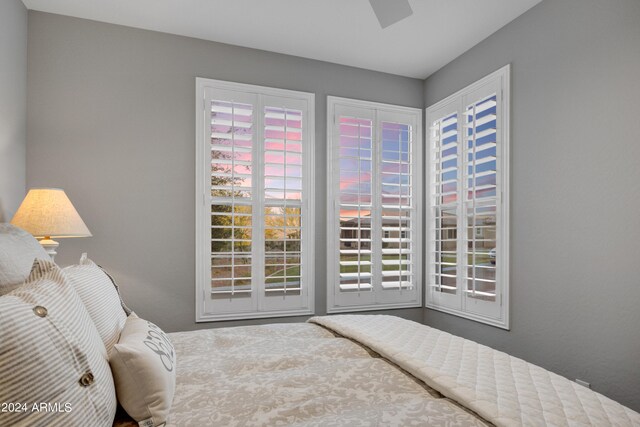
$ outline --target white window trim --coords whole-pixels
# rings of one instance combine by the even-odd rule
[[[423,235],[421,231],[423,216],[423,196],[421,168],[423,164],[423,157],[422,110],[416,108],[331,96],[327,96],[327,171],[328,175],[327,188],[327,314],[405,308],[423,307],[422,251],[423,241]],[[336,105],[368,109],[374,109],[380,112],[409,114],[415,117],[415,164],[413,168],[413,179],[416,214],[412,221],[411,234],[415,238],[413,256],[415,260],[415,286],[417,295],[414,301],[394,303],[378,303],[372,304],[340,306],[336,300],[335,294],[337,286],[335,280],[337,276],[336,268],[340,269],[332,260],[335,255],[335,247],[336,243],[335,234],[336,225],[333,180],[339,174],[339,170],[334,163],[332,151],[336,142],[333,137],[335,122],[335,109]]]
[[[425,122],[428,128],[432,122],[430,111],[439,109],[453,102],[462,102],[465,95],[478,89],[496,79],[501,80],[499,97],[501,97],[501,139],[500,150],[503,161],[501,165],[502,169],[501,208],[502,218],[499,230],[501,238],[496,256],[499,261],[496,278],[500,277],[500,318],[491,318],[474,314],[462,309],[456,309],[436,304],[431,297],[432,291],[428,282],[430,275],[430,261],[433,254],[431,248],[431,237],[429,233],[431,226],[428,220],[425,229],[425,240],[427,247],[425,254],[425,276],[426,280],[425,307],[508,330],[510,329],[509,277],[509,246],[510,238],[509,233],[510,203],[509,199],[510,189],[510,63],[503,67],[431,106],[425,110]],[[431,211],[432,172],[427,170],[427,181],[426,190],[427,212]],[[427,153],[427,168],[431,168],[431,156]],[[427,143],[430,150],[431,144],[428,136]],[[458,292],[461,299],[463,293]]]
[[[195,295],[196,311],[195,322],[203,322],[311,315],[315,314],[315,258],[314,247],[315,225],[314,189],[315,177],[315,94],[197,77],[195,102],[196,120],[196,223],[195,232],[196,254]],[[306,307],[297,309],[284,310],[260,311],[260,300],[263,296],[263,284],[257,284],[255,289],[258,294],[258,311],[235,313],[216,314],[205,311],[205,300],[207,293],[211,288],[211,216],[210,212],[211,200],[210,189],[205,183],[210,166],[210,145],[205,143],[206,106],[204,96],[205,88],[212,88],[258,94],[262,96],[286,97],[306,101],[308,105],[306,123],[307,140],[308,148],[303,156],[303,168],[305,175],[302,188],[303,198],[302,210],[307,225],[302,230],[300,250],[304,261],[304,271],[302,278],[306,292]],[[259,186],[259,180],[252,180],[253,194],[263,191]],[[264,256],[260,260],[260,268],[264,268]],[[261,213],[257,218],[262,222],[265,215]],[[258,124],[262,124],[262,118],[258,117]],[[264,248],[259,252],[264,254]]]

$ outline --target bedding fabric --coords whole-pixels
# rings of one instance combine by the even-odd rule
[[[28,278],[35,258],[36,259],[50,260],[50,257],[34,237],[26,231],[7,223],[0,223],[0,296],[8,293],[20,286]]]
[[[338,337],[318,325],[294,323],[216,329],[168,334],[175,348],[177,361],[176,391],[167,426],[423,426],[427,425],[470,426],[486,426],[483,421],[432,390],[419,381],[352,341]],[[115,426],[138,426],[135,422],[122,416],[115,421]]]
[[[474,342],[427,326],[393,316],[379,315],[340,315],[311,318],[310,322],[322,325],[344,336],[358,341],[396,364],[443,394],[477,413],[486,420],[501,426],[640,426],[640,414],[606,397],[540,367]]]
[[[132,314],[127,319],[119,341],[114,347],[110,357],[110,362],[115,383],[118,401],[130,416],[136,420],[142,427],[157,427],[165,424],[173,399],[175,387],[175,370],[176,364],[175,351],[170,341],[162,330],[154,324]]]
[[[107,274],[97,265],[83,255],[79,264],[66,267],[62,270],[79,295],[95,325],[106,348],[108,355],[117,342],[128,318],[122,306],[120,296],[116,287]]]
[[[82,302],[59,268],[51,261],[37,260],[34,264],[31,274],[24,284],[9,294],[0,296],[0,405],[0,426],[110,426],[116,410],[115,389],[104,345]]]

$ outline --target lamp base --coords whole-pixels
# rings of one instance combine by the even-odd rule
[[[56,248],[57,249],[59,245],[59,243],[58,242],[46,237],[45,238],[38,240],[41,245],[49,255],[52,261],[54,261],[54,259],[57,254]]]

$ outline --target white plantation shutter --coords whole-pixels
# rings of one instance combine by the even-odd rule
[[[467,218],[467,243],[465,247],[468,264],[466,274],[467,286],[465,291],[468,297],[491,301],[496,301],[496,283],[495,276],[496,268],[489,256],[492,249],[497,247],[496,218],[498,201],[497,188],[496,117],[497,95],[493,93],[487,97],[466,107],[464,128],[466,128],[464,166],[467,173],[467,189],[465,193],[465,214]]]
[[[197,161],[197,321],[307,314],[312,312],[313,290],[313,213],[310,209],[310,198],[313,179],[313,95],[304,93],[202,79],[197,79],[198,100],[202,103],[197,125],[198,140]]]
[[[380,227],[383,232],[381,239],[381,274],[382,300],[386,303],[400,303],[419,296],[416,291],[422,284],[414,278],[422,261],[419,257],[414,256],[421,240],[416,237],[422,233],[413,233],[414,225],[417,231],[420,214],[417,195],[414,189],[419,179],[419,166],[421,159],[417,152],[421,140],[417,139],[416,127],[420,124],[409,116],[396,112],[378,111],[379,130],[378,147],[376,151],[379,155],[377,176],[379,195],[377,199],[380,204]]]
[[[332,312],[414,306],[420,305],[421,286],[420,265],[420,234],[417,230],[420,220],[420,207],[419,174],[421,117],[416,109],[328,97],[329,143],[329,171],[328,262],[329,266],[328,311]]]
[[[313,259],[309,257],[310,253],[303,251],[303,242],[311,247],[313,237],[305,203],[309,198],[312,186],[304,160],[314,148],[309,145],[308,120],[306,101],[288,100],[284,102],[276,97],[265,97],[263,110],[264,146],[264,214],[263,218],[264,254],[260,254],[264,262],[264,290],[263,307],[267,310],[284,310],[293,306],[305,306],[307,299],[307,286],[311,279],[304,276],[305,270],[313,264]]]
[[[508,329],[508,95],[509,67],[507,66],[427,109],[427,118],[430,132],[429,145],[428,204],[430,213],[427,242],[427,306]]]
[[[449,104],[429,113],[429,117],[438,117],[430,122],[430,188],[431,192],[429,216],[431,224],[427,266],[429,273],[427,281],[429,296],[440,305],[451,306],[458,306],[458,239],[459,205],[458,201],[459,187],[459,155],[460,147],[458,127],[460,122],[456,104]]]
[[[372,177],[373,148],[372,144],[373,126],[373,119],[371,115],[359,114],[366,117],[356,117],[344,114],[340,116],[337,129],[339,133],[338,142],[340,157],[338,164],[339,181],[344,185],[339,185],[338,205],[339,225],[339,280],[338,287],[341,292],[369,292],[373,290],[371,268],[372,262]]]
[[[229,91],[219,91],[218,94],[209,89],[205,99],[206,125],[210,125],[210,165],[210,223],[211,231],[210,256],[211,272],[209,304],[216,313],[230,313],[255,310],[256,302],[256,294],[253,284],[252,239],[254,219],[255,194],[252,187],[253,171],[253,154],[256,147],[255,106],[257,102],[257,95],[248,93],[236,94]]]

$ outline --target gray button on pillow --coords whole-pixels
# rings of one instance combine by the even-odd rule
[[[25,231],[8,223],[0,223],[0,295],[7,294],[21,285],[29,275],[35,258],[40,259],[50,260],[50,257],[38,242],[32,235]]]

